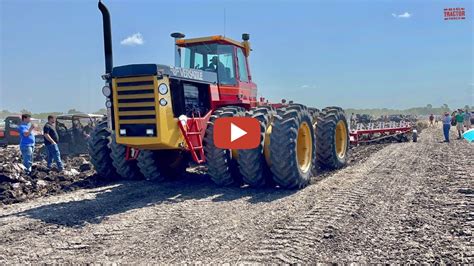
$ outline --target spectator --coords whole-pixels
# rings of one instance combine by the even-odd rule
[[[434,125],[434,116],[432,113],[429,117],[430,125],[430,127],[433,127]]]
[[[471,114],[468,109],[466,109],[464,115],[464,126],[466,127],[466,131],[470,129],[471,127]]]
[[[72,130],[73,134],[73,137],[75,141],[79,142],[84,139],[83,132],[83,127],[79,120],[73,120],[73,126]]]
[[[447,111],[443,119],[443,131],[445,139],[444,142],[449,142],[449,133],[451,125],[451,117]]]
[[[356,123],[355,120],[355,115],[353,112],[350,117],[350,128],[355,128]]]
[[[438,125],[439,121],[439,116],[437,115],[435,115],[435,125]]]
[[[84,127],[83,132],[84,139],[87,140],[90,138],[90,135],[93,129],[93,125],[92,121],[89,121],[87,125]]]
[[[458,132],[458,139],[462,139],[462,133],[464,133],[464,114],[462,109],[459,109],[458,112],[455,117],[456,123],[456,128]]]
[[[456,126],[457,123],[456,122],[455,115],[456,117],[457,111],[453,111],[451,115],[451,126]]]
[[[56,130],[55,124],[56,122],[56,117],[51,115],[48,116],[48,121],[45,125],[43,130],[44,134],[44,141],[47,151],[47,166],[50,170],[54,160],[59,171],[63,171],[64,167],[60,157],[60,153],[58,145],[59,140],[59,136]]]
[[[37,126],[31,123],[31,114],[22,114],[21,118],[22,122],[18,128],[19,133],[20,137],[20,150],[22,155],[23,163],[25,170],[26,174],[31,174],[32,167],[35,142],[35,135],[34,130]]]

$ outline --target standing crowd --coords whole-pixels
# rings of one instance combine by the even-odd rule
[[[459,110],[455,111],[450,115],[449,112],[446,112],[442,120],[443,122],[443,131],[445,139],[444,142],[450,142],[449,135],[451,127],[455,126],[458,133],[458,139],[462,139],[462,134],[466,131],[471,129],[471,113],[467,110],[457,109]],[[430,126],[433,125],[432,121],[433,113],[430,117]]]

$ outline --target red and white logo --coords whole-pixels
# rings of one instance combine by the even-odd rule
[[[457,7],[459,8],[445,8],[444,11],[444,20],[464,20],[466,16],[465,9],[466,8]]]
[[[260,125],[258,120],[254,118],[244,117],[231,117],[227,118],[220,118],[216,119],[214,127],[214,142],[217,147],[223,149],[252,149],[257,147],[260,143]]]

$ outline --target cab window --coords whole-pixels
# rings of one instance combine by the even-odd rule
[[[241,48],[238,48],[237,51],[238,66],[239,74],[240,81],[244,82],[248,82],[249,80],[245,56]]]
[[[203,55],[199,53],[196,53],[194,57],[194,64],[193,64],[195,69],[199,69],[204,65],[203,62]]]
[[[181,67],[188,68],[199,69],[205,71],[217,72],[218,84],[229,85],[236,85],[236,79],[234,63],[234,51],[233,46],[220,44],[198,44],[186,47],[181,47]]]
[[[218,60],[217,67],[218,78],[220,83],[223,84],[235,84],[236,82],[235,75],[234,71],[233,58],[232,52],[228,53],[220,54],[217,56]]]

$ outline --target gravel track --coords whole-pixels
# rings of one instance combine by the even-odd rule
[[[442,137],[441,130],[429,128],[423,131],[417,143],[402,143],[360,147],[353,151],[355,158],[348,167],[333,173],[325,173],[301,191],[275,189],[217,188],[209,182],[205,175],[195,173],[183,178],[159,184],[144,182],[122,182],[92,189],[86,189],[5,206],[0,210],[0,263],[72,262],[165,263],[199,262],[206,263],[233,263],[254,262],[269,263],[350,262],[409,262],[474,263],[473,245],[474,219],[474,188],[473,181],[474,165],[468,154],[473,154],[474,146],[454,139],[450,144],[439,143]]]

